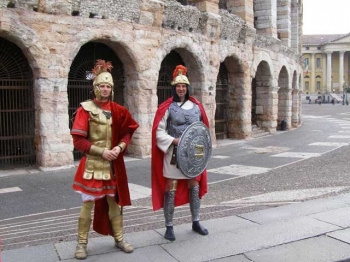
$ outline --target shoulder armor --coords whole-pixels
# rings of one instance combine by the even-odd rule
[[[87,100],[89,101],[82,102],[81,105],[84,109],[85,110],[94,114],[98,114],[102,109],[97,106],[92,100]]]

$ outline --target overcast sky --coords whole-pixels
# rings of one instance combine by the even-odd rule
[[[345,34],[350,33],[350,0],[303,0],[303,34]]]

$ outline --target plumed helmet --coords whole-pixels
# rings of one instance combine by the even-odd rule
[[[190,85],[188,78],[186,77],[187,69],[186,67],[182,65],[177,65],[173,73],[173,79],[171,83],[171,85],[181,84],[185,84]]]
[[[94,81],[93,82],[94,87],[97,86],[102,83],[106,83],[110,85],[112,87],[114,86],[113,79],[113,78],[110,72],[103,72],[101,73],[95,77]]]
[[[110,72],[111,71],[113,67],[111,63],[112,62],[105,62],[105,60],[98,59],[96,62],[91,74],[88,78],[93,80],[94,92],[95,95],[97,99],[101,99],[101,93],[99,88],[99,84],[103,83],[108,84],[112,87],[112,90],[110,99],[113,100],[114,96],[113,88],[114,86],[113,78]]]
[[[115,86],[114,85],[113,78],[110,72],[111,71],[113,67],[111,63],[112,62],[105,62],[105,60],[98,59],[95,64],[95,66],[92,70],[92,74],[95,76],[94,79],[93,83],[94,87],[102,83],[106,83],[112,86],[111,87]]]

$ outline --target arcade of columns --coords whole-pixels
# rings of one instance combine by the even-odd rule
[[[114,0],[107,3],[123,3],[123,7],[130,8],[116,15],[118,9],[106,8],[104,1],[97,2],[92,0],[78,1],[80,6],[74,6],[69,0],[37,1],[40,8],[33,9],[27,2],[19,0],[9,8],[11,1],[6,1],[0,9],[0,41],[13,43],[20,48],[28,62],[34,79],[35,141],[36,164],[43,170],[73,166],[73,147],[69,127],[67,85],[72,63],[80,50],[86,44],[91,42],[102,43],[112,50],[121,61],[124,71],[124,105],[129,109],[140,126],[134,136],[128,151],[131,156],[148,157],[151,151],[151,127],[158,103],[157,91],[162,63],[173,50],[180,56],[189,71],[188,75],[194,96],[202,102],[210,120],[210,129],[215,147],[215,115],[217,107],[216,89],[220,67],[226,67],[228,84],[227,107],[227,138],[244,139],[251,137],[253,124],[272,133],[276,132],[282,119],[287,121],[287,129],[300,126],[300,115],[301,77],[303,69],[301,64],[302,0],[227,0],[224,7],[219,6],[219,0],[195,0],[189,1],[192,5],[182,5],[176,1],[144,0]],[[101,17],[88,18],[94,10],[105,10]]]

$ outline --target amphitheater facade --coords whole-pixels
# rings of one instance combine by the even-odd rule
[[[1,0],[0,9],[0,170],[20,166],[35,165],[45,170],[72,166],[80,153],[74,152],[70,129],[70,118],[80,103],[88,98],[93,84],[84,77],[98,58],[113,62],[115,100],[129,109],[135,119],[140,125],[128,149],[128,154],[138,157],[149,157],[151,150],[151,127],[158,104],[171,95],[170,83],[172,72],[177,64],[184,64],[188,69],[188,77],[191,83],[191,94],[202,102],[210,120],[210,129],[214,146],[222,139],[249,139],[255,127],[273,133],[280,129],[282,119],[288,129],[300,126],[301,76],[303,72],[301,58],[302,14],[302,0],[190,0],[186,1],[162,0]]]

